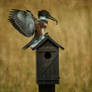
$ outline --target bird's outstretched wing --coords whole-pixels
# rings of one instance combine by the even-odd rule
[[[14,9],[11,11],[10,10],[10,15],[8,20],[9,20],[12,25],[22,34],[27,37],[28,37],[32,36],[35,30],[35,19],[36,19],[31,12],[32,11],[26,10],[26,11]]]

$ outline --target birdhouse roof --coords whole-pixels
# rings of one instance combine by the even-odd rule
[[[45,37],[40,43],[39,41],[39,45],[38,43],[34,48],[31,49],[34,50],[38,48],[44,44],[47,40],[51,41],[55,46],[61,48],[63,51],[64,49],[64,47],[63,47],[54,40],[48,35],[48,32],[47,34],[46,32]]]

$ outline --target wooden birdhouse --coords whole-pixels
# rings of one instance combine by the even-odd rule
[[[55,84],[59,83],[59,49],[60,47],[63,51],[64,48],[53,40],[47,33],[45,36],[45,39],[40,42],[34,49],[36,49],[36,63],[37,77],[37,83],[40,84]]]

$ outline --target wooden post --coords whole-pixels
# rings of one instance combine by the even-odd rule
[[[50,85],[52,84],[47,85],[49,84],[45,85],[46,84],[42,85],[43,84],[39,85],[39,92],[55,92],[55,85],[54,84]]]

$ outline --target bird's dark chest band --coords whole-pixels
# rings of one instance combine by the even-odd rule
[[[43,22],[43,23],[40,24],[41,29],[42,28],[46,28],[47,26],[47,24]]]
[[[40,21],[36,24],[41,27],[39,28],[46,28],[48,23],[47,21],[43,20]]]

